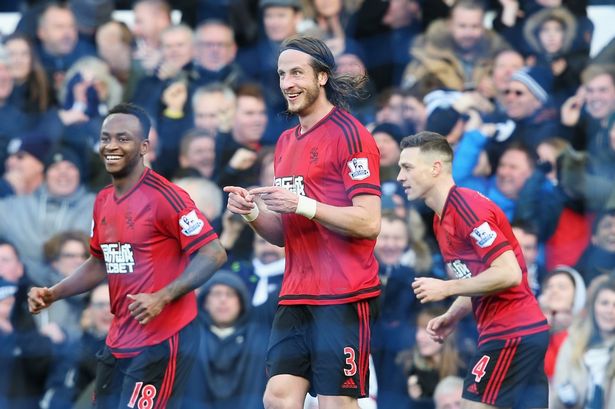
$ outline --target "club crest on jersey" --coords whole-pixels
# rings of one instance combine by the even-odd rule
[[[488,222],[484,222],[484,223],[477,227],[473,229],[470,235],[476,242],[479,247],[484,248],[489,246],[493,244],[498,234],[490,228]]]
[[[134,260],[134,253],[130,243],[106,243],[101,245],[101,249],[102,249],[107,272],[109,274],[125,274],[134,272],[135,261]]]
[[[347,163],[350,170],[349,175],[352,180],[364,180],[370,176],[370,171],[368,165],[368,158],[354,158]]]
[[[186,236],[191,236],[198,235],[201,231],[205,223],[197,216],[196,210],[193,210],[186,214],[180,217],[179,222],[182,232]]]

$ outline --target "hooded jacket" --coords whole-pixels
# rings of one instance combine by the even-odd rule
[[[237,409],[263,409],[262,396],[266,386],[265,364],[270,328],[270,323],[263,323],[255,318],[256,308],[252,309],[246,286],[237,275],[224,271],[215,274],[204,286],[198,298],[200,342],[197,359],[190,377],[182,408],[187,409]],[[214,326],[211,316],[204,309],[204,301],[211,288],[217,284],[224,284],[234,289],[240,297],[242,306],[241,312],[234,326],[234,331],[226,337],[220,337],[212,330]]]
[[[487,30],[477,45],[477,51],[472,63],[473,67],[472,78],[465,78],[463,63],[455,53],[455,45],[446,20],[439,20],[431,24],[425,34],[418,37],[410,51],[413,61],[407,66],[402,78],[402,87],[409,88],[420,82],[429,89],[436,88],[446,88],[456,90],[464,90],[470,81],[474,86],[479,84],[481,79],[489,74],[496,53],[506,48],[506,43],[497,33]]]

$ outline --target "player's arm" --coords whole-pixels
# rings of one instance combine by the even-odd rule
[[[445,281],[444,285],[449,296],[478,296],[496,293],[520,284],[522,279],[522,272],[515,255],[512,250],[507,250],[494,259],[489,267],[479,274],[468,279],[454,280]]]
[[[470,313],[472,308],[471,298],[462,296],[457,298],[445,313],[430,320],[427,325],[426,329],[428,334],[434,341],[442,343],[456,328],[458,322],[469,313]]]
[[[189,264],[179,277],[155,293],[143,293],[127,296],[133,301],[129,306],[131,314],[139,323],[146,324],[159,314],[166,305],[204,284],[227,260],[227,254],[217,238],[203,246],[193,255]]]
[[[373,195],[358,195],[352,198],[352,206],[339,207],[326,204],[304,196],[300,196],[284,188],[272,186],[250,189],[250,194],[259,196],[269,210],[280,214],[285,213],[296,213],[320,223],[335,232],[354,237],[375,239],[379,233],[380,229],[381,200],[379,196]]]
[[[90,290],[102,282],[106,277],[106,268],[103,260],[90,256],[87,260],[70,275],[55,285],[49,288],[32,287],[28,294],[28,301],[30,312],[36,314],[57,300],[73,296]]]
[[[348,207],[337,207],[317,202],[314,220],[322,224],[331,230],[341,234],[361,238],[376,239],[380,231],[381,219],[381,200],[379,196],[373,195],[358,195],[352,198],[353,205]]]

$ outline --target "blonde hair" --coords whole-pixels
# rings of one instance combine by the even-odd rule
[[[611,277],[607,275],[603,275],[594,279],[589,288],[585,314],[578,314],[569,331],[569,341],[572,347],[571,360],[571,364],[580,368],[584,366],[583,359],[584,355],[593,344],[601,341],[599,328],[598,328],[595,316],[595,306],[598,295],[604,291],[610,291],[615,292],[615,277]],[[611,378],[615,377],[615,357],[611,351],[611,358],[606,371],[607,378]]]

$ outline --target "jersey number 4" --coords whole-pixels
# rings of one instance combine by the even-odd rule
[[[485,370],[487,366],[490,359],[490,357],[486,355],[484,355],[476,364],[472,369],[471,373],[476,376],[475,377],[475,382],[479,383],[484,376],[486,372]]]
[[[136,382],[132,393],[131,398],[127,406],[130,408],[134,408],[136,404],[138,409],[152,409],[154,405],[154,399],[157,393],[156,387],[150,384],[144,386],[142,382]]]

